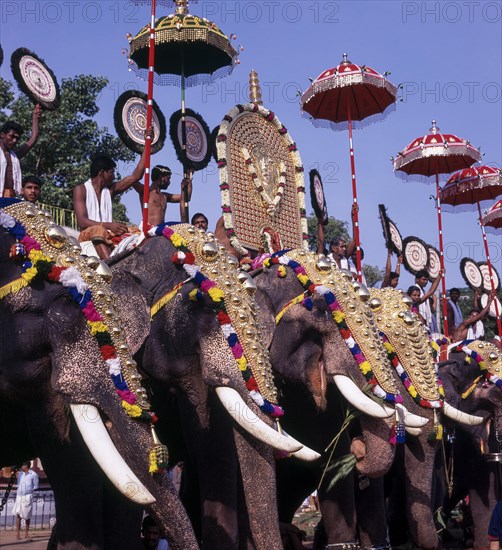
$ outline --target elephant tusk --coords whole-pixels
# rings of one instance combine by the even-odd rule
[[[70,408],[83,439],[93,457],[114,486],[126,497],[132,501],[144,506],[150,505],[156,502],[155,498],[135,475],[119,453],[112,441],[109,434],[102,421],[98,409],[92,405],[86,404],[71,404]]]
[[[456,408],[450,405],[445,401],[443,410],[445,415],[451,419],[456,421],[462,424],[469,425],[478,425],[483,424],[484,418],[479,416],[473,415],[463,412]]]
[[[308,462],[312,462],[316,460],[322,456],[319,453],[312,449],[304,445],[301,449],[297,451],[292,453],[292,457],[293,456],[300,460]],[[286,432],[282,428],[281,430],[282,434],[289,439],[299,444],[299,442],[293,438]]]
[[[302,444],[296,441],[292,438],[288,438],[279,433],[260,419],[246,404],[237,391],[229,387],[216,387],[215,391],[222,404],[230,415],[242,428],[261,441],[270,445],[274,448],[289,453],[293,453],[302,449]]]
[[[402,412],[402,418],[406,428],[410,427],[411,428],[420,428],[426,425],[429,421],[429,419],[420,416],[415,414],[408,411],[404,405],[400,404],[396,404],[396,409]]]
[[[344,375],[334,375],[334,381],[340,392],[345,398],[350,403],[360,411],[376,418],[386,418],[391,416],[395,413],[394,409],[383,404],[379,404],[365,395],[350,378]]]
[[[407,426],[405,426],[405,428],[406,432],[413,436],[418,436],[422,434],[422,429],[420,428],[415,428]]]

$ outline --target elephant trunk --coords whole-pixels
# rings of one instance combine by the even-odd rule
[[[365,448],[364,456],[356,462],[356,468],[359,474],[374,478],[380,477],[386,474],[390,468],[394,459],[395,449],[395,445],[390,442],[394,426],[395,421],[393,417],[389,418],[379,419],[366,416],[361,416],[360,421],[363,433]]]

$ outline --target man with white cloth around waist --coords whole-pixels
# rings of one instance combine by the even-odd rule
[[[135,183],[142,178],[145,168],[145,149],[132,174],[115,183],[114,181],[116,164],[108,155],[98,155],[92,160],[90,168],[90,177],[85,183],[75,186],[73,194],[73,202],[78,224],[81,230],[79,242],[92,241],[100,258],[105,259],[110,256],[112,245],[111,238],[122,235],[128,231],[128,227],[122,223],[113,221],[112,212],[112,197],[126,191]],[[152,130],[146,130],[145,135],[145,140],[148,133],[153,134]]]
[[[18,475],[17,480],[17,490],[15,504],[12,512],[16,517],[16,538],[20,539],[21,518],[25,520],[25,539],[28,539],[28,534],[32,512],[32,508],[33,492],[39,488],[39,476],[34,471],[30,469],[30,462],[24,462]]]

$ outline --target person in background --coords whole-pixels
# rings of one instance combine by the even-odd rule
[[[482,321],[488,312],[495,295],[496,294],[491,293],[486,306],[481,311],[475,307],[470,311],[469,316],[457,327],[451,331],[454,341],[472,340],[479,339],[484,339],[484,326]]]
[[[449,298],[447,302],[447,315],[448,325],[451,331],[456,328],[461,324],[463,320],[463,316],[460,308],[458,304],[458,301],[460,297],[460,290],[457,288],[452,288],[449,292]]]
[[[187,178],[182,180],[181,185],[181,192],[178,194],[173,194],[166,191],[170,184],[172,172],[170,168],[166,166],[158,165],[152,169],[148,206],[148,223],[153,226],[162,224],[165,220],[165,216],[168,203],[180,203],[180,220],[183,220],[185,208],[182,199],[184,189],[188,189],[188,200],[190,200],[192,192],[192,180]],[[143,205],[143,201],[144,185],[137,181],[132,185],[139,195],[140,204]]]
[[[420,300],[413,300],[417,305],[420,315],[424,319],[426,327],[431,331],[433,331],[432,313],[429,298],[435,293],[433,292],[425,292],[425,287],[429,281],[429,273],[425,270],[419,270],[415,276],[415,286],[418,287],[420,295]],[[433,284],[437,282],[433,291],[435,291],[439,284],[440,277],[438,277]],[[427,299],[423,299],[425,295],[427,295]]]
[[[413,302],[411,309],[412,312],[416,313],[426,327],[430,329],[430,325],[427,324],[427,320],[422,313],[420,306],[425,303],[429,304],[428,303],[429,298],[433,295],[437,288],[441,279],[442,275],[442,270],[439,275],[433,282],[429,290],[425,293],[423,293],[423,289],[417,285],[413,285],[408,288],[407,293],[411,298]],[[416,279],[419,278],[420,271],[416,276]]]
[[[42,181],[38,177],[34,176],[25,176],[22,181],[22,186],[21,195],[24,200],[36,204],[40,198],[41,192]]]
[[[397,288],[399,283],[400,273],[400,269],[402,262],[402,255],[399,255],[397,259],[395,271],[391,270],[392,265],[391,261],[392,251],[388,248],[387,260],[385,270],[384,278],[382,282],[381,288],[385,288],[388,287],[393,288]]]
[[[19,139],[23,133],[23,128],[17,123],[13,121],[6,121],[0,129],[0,197],[15,198],[17,194],[21,194],[22,184],[22,174],[19,160],[25,156],[37,142],[39,134],[39,119],[42,109],[38,103],[34,108],[32,116],[32,126],[31,135],[28,141],[14,151]]]
[[[142,525],[142,545],[145,550],[168,550],[169,546],[167,541],[165,538],[161,538],[161,528],[150,515],[146,515],[143,520]]]
[[[39,488],[39,476],[34,471],[30,469],[30,462],[23,462],[17,478],[17,487],[16,498],[12,513],[16,518],[16,538],[20,540],[21,519],[25,520],[25,539],[28,539],[28,534],[32,512],[33,492]]]
[[[202,231],[207,231],[208,227],[208,218],[202,213],[196,213],[192,216],[191,220],[191,224],[197,228],[204,230]]]

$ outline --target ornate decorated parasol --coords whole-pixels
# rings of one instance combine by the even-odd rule
[[[464,211],[477,211],[481,228],[487,263],[487,270],[490,283],[491,291],[495,291],[494,277],[482,214],[481,207],[502,194],[502,170],[491,166],[474,166],[457,172],[452,175],[441,190],[441,201],[444,210],[449,212]],[[498,334],[502,337],[502,322],[499,315],[497,301],[494,301],[496,313]]]
[[[499,200],[487,211],[485,216],[483,219],[483,224],[487,232],[498,235],[502,234],[502,200]]]
[[[189,14],[188,0],[174,0],[176,7],[175,13],[157,19],[145,26],[133,37],[129,37],[129,59],[130,67],[143,80],[149,72],[156,73],[152,78],[157,84],[181,86],[182,136],[183,163],[186,177],[190,176],[187,169],[186,144],[185,88],[211,82],[218,78],[230,74],[237,62],[237,53],[224,33],[212,21]],[[157,55],[154,61],[149,59],[149,51],[154,45]],[[186,215],[188,218],[188,200],[185,194]],[[153,27],[155,36],[153,45],[150,32]]]
[[[436,182],[436,199],[438,223],[440,260],[441,268],[444,274],[444,265],[441,207],[441,201],[439,181],[439,174],[448,174],[469,167],[481,158],[480,152],[467,141],[452,134],[441,134],[433,119],[429,134],[416,138],[393,159],[394,171],[400,171],[409,176],[419,176],[422,180],[427,182],[431,180]],[[442,302],[444,331],[445,335],[449,336],[447,317],[446,286],[445,276],[442,276]]]
[[[353,128],[361,127],[380,118],[390,105],[395,104],[397,88],[385,78],[389,73],[381,74],[369,67],[353,64],[347,58],[347,54],[343,54],[343,60],[337,67],[327,70],[314,80],[310,86],[303,94],[301,98],[302,108],[307,117],[317,126],[326,126],[336,130],[342,130],[348,127],[352,181],[353,202],[357,207],[357,190],[352,132]],[[358,213],[356,207],[354,214],[358,279],[362,280]]]

